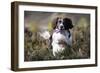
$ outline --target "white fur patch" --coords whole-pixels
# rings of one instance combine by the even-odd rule
[[[61,34],[61,32],[54,32],[52,36],[52,41],[53,53],[55,57],[55,53],[60,52],[62,52],[65,48],[66,47],[61,45],[60,46],[59,41],[63,41],[67,43],[66,44],[71,46],[72,44],[72,34],[69,38],[69,34],[68,31],[64,30]]]

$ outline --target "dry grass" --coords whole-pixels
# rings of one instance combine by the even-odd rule
[[[58,60],[67,59],[80,59],[89,58],[90,56],[90,25],[85,23],[80,22],[76,24],[72,30],[73,32],[72,31],[73,41],[73,46],[71,47],[67,47],[67,49],[63,52],[56,55],[58,56],[54,57],[52,53],[52,49],[49,47],[48,40],[44,40],[43,38],[38,35],[38,32],[35,32],[31,31],[25,32],[24,38],[25,37],[24,41],[24,45],[25,51],[24,50],[25,54],[24,59],[26,61],[33,61],[48,60],[55,60],[60,59]]]

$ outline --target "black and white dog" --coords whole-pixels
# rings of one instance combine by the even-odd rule
[[[71,19],[67,18],[61,18],[60,17],[56,18],[53,22],[52,26],[53,26],[52,40],[52,42],[51,43],[53,51],[53,55],[56,56],[56,53],[62,52],[66,47],[67,46],[71,46],[72,44],[72,34],[70,30],[71,28],[72,30],[73,26]]]

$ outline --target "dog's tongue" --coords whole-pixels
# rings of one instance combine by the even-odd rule
[[[55,29],[55,32],[59,33],[60,31],[62,33],[63,30]]]
[[[55,29],[55,33],[56,31],[57,33],[61,31],[59,29]]]

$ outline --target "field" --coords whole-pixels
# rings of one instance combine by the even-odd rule
[[[75,22],[74,23],[74,28],[70,31],[72,31],[73,43],[71,47],[66,47],[66,50],[62,53],[57,54],[57,55],[55,58],[52,53],[52,48],[49,47],[49,42],[48,44],[49,40],[47,38],[47,40],[42,37],[38,34],[39,32],[39,28],[38,30],[36,25],[33,25],[29,28],[25,28],[24,35],[24,60],[27,61],[39,61],[43,60],[41,61],[46,60],[55,60],[70,59],[83,59],[90,58],[90,24],[88,20],[87,21],[86,17],[82,16]],[[50,29],[48,29],[49,33],[50,31],[51,33],[50,28],[52,30],[49,24],[48,24]]]

